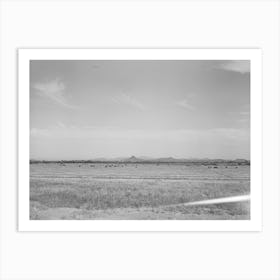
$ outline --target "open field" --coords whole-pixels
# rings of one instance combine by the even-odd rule
[[[210,220],[225,219],[250,219],[249,202],[238,202],[222,204],[200,205],[187,206],[182,204],[189,202],[223,197],[250,194],[250,166],[229,166],[223,165],[215,166],[163,163],[146,164],[136,163],[70,163],[66,164],[54,163],[37,163],[30,165],[30,219],[37,219],[174,219],[188,219],[197,220],[206,219]]]

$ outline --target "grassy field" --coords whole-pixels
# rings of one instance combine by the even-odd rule
[[[204,219],[250,219],[249,203],[245,202],[197,206],[186,206],[182,203],[207,199],[240,195],[250,193],[250,166],[227,166],[223,165],[216,167],[179,164],[140,164],[134,163],[126,164],[122,163],[104,164],[87,164],[71,163],[67,164],[51,163],[30,164],[30,219],[191,219],[195,220]]]

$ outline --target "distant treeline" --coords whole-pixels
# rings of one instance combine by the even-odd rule
[[[104,161],[106,160],[59,160],[61,161],[53,160],[30,160],[30,164],[37,164],[41,163],[48,164],[55,164],[53,163],[60,164],[114,164],[174,164],[197,165],[226,165],[231,166],[250,165],[250,161],[248,160],[243,159],[231,160],[214,159],[210,159],[208,160],[184,160],[164,161],[150,160],[128,161],[124,161],[110,160]]]

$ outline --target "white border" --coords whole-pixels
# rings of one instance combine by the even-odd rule
[[[18,91],[19,109],[18,120],[19,130],[18,149],[19,153],[18,168],[19,172],[18,187],[18,230],[21,231],[261,231],[262,227],[262,95],[261,90],[262,86],[261,82],[262,78],[261,65],[261,49],[18,49]],[[44,60],[144,60],[251,60],[251,66],[251,180],[251,220],[229,220],[223,221],[217,220],[213,221],[175,220],[166,221],[161,220],[151,221],[144,220],[136,221],[122,221],[73,220],[29,220],[29,80],[29,62],[36,59]]]

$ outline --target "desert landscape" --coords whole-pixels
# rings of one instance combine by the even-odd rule
[[[43,219],[92,220],[96,219],[109,220],[168,220],[172,219],[183,220],[209,220],[250,219],[250,202],[246,201],[208,204],[204,205],[187,205],[188,202],[201,201],[212,199],[246,195],[250,193],[250,164],[246,161],[240,162],[236,161],[206,162],[201,161],[195,162],[156,162],[138,161],[133,157],[125,161],[91,162],[31,162],[30,167],[30,219]]]
[[[30,64],[30,150],[29,219],[34,220],[250,220],[250,60],[219,60],[137,59],[105,60],[32,60]]]

